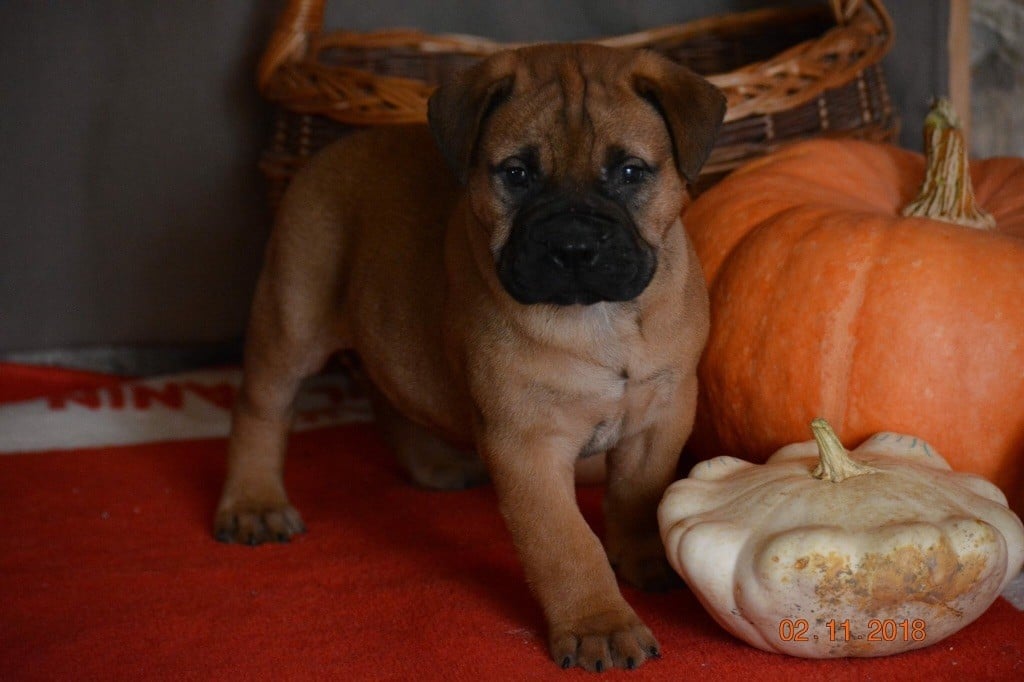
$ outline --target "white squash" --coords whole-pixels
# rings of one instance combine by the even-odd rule
[[[984,612],[1024,564],[1024,528],[998,488],[978,476],[955,472],[926,442],[908,435],[878,433],[849,454],[823,419],[812,424],[815,440],[783,447],[761,466],[727,456],[701,462],[684,478],[668,488],[659,508],[659,524],[669,560],[714,618],[728,631],[757,648],[809,658],[886,655],[930,645],[966,626]]]

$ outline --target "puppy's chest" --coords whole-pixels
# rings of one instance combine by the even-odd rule
[[[663,407],[669,404],[678,384],[678,374],[672,367],[664,367],[636,378],[624,371],[602,391],[595,398],[593,405],[597,420],[580,452],[580,456],[584,457],[605,451],[613,447],[620,441],[644,431],[662,415]]]

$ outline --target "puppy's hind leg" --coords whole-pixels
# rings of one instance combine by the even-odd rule
[[[394,452],[414,483],[425,488],[437,490],[459,490],[487,483],[488,478],[485,465],[475,452],[458,449],[403,415],[387,401],[381,393],[367,382],[366,391],[370,398],[377,424],[385,440]]]
[[[282,478],[287,438],[292,415],[290,406],[297,386],[274,381],[261,371],[247,371],[233,414],[228,457],[228,473],[214,522],[215,537],[222,542],[256,545],[269,541],[286,542],[294,535],[306,531],[299,513],[289,504]]]
[[[256,294],[256,303],[247,335],[243,382],[234,407],[228,453],[228,473],[214,521],[214,534],[219,541],[255,545],[270,541],[287,542],[295,535],[306,531],[299,513],[290,504],[284,487],[283,472],[287,441],[293,415],[293,406],[301,381],[320,367],[328,353],[301,331],[308,325],[282,324],[282,306],[276,305],[266,283],[261,281]]]

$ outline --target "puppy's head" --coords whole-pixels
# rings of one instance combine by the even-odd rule
[[[437,90],[429,101],[429,122],[442,153],[467,190],[476,221],[490,231],[490,247],[501,283],[509,294],[521,303],[585,304],[631,300],[645,289],[656,271],[660,246],[680,215],[686,183],[694,181],[710,151],[726,109],[721,92],[694,73],[652,53],[576,44],[535,46],[493,55]]]

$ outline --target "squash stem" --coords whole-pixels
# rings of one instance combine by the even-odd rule
[[[940,97],[934,104],[924,123],[924,141],[926,160],[925,178],[917,198],[903,209],[902,214],[909,217],[923,217],[979,229],[993,229],[995,225],[994,217],[977,206],[969,171],[969,162],[959,119],[948,100]]]
[[[818,447],[819,455],[819,463],[812,473],[815,478],[837,483],[851,477],[878,471],[872,467],[858,463],[851,459],[848,452],[843,446],[828,421],[821,418],[815,418],[811,424],[811,429]]]

